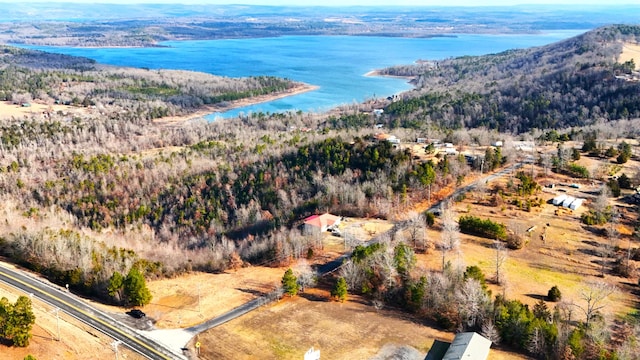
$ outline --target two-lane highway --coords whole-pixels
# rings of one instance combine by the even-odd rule
[[[0,263],[0,281],[34,296],[47,303],[58,308],[64,312],[98,330],[120,342],[125,346],[149,359],[155,360],[176,359],[186,359],[182,354],[178,354],[153,340],[139,334],[127,326],[117,321],[108,315],[88,305],[77,297],[46,282],[28,275],[23,272],[6,267]]]

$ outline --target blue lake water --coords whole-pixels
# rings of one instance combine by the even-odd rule
[[[455,37],[443,37],[414,39],[408,38],[332,36],[288,36],[273,38],[185,41],[164,42],[164,48],[91,48],[29,47],[35,49],[87,57],[106,64],[157,69],[178,69],[208,72],[216,75],[233,77],[267,75],[286,78],[319,86],[318,90],[269,102],[236,109],[220,114],[212,114],[208,118],[236,116],[241,113],[258,112],[280,112],[293,110],[312,111],[324,111],[339,105],[362,101],[375,97],[386,97],[412,88],[405,80],[379,77],[367,77],[363,75],[369,71],[393,65],[413,63],[417,59],[435,60],[466,55],[479,55],[499,52],[510,49],[545,45],[580,34],[585,31],[567,30],[527,35],[459,35]]]

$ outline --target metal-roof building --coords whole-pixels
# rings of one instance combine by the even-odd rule
[[[572,202],[569,207],[572,210],[576,210],[581,206],[584,201],[584,199],[580,198],[578,198]]]
[[[569,196],[562,202],[562,206],[566,208],[569,208],[572,202],[573,202],[577,199],[571,196]]]
[[[487,360],[492,342],[479,334],[474,332],[468,332],[464,333],[457,333],[453,341],[442,355],[443,351],[447,344],[436,340],[426,357],[425,360],[461,360],[465,359],[472,360]]]
[[[561,194],[557,196],[552,200],[553,205],[558,205],[562,204],[565,199],[567,198],[567,194]]]

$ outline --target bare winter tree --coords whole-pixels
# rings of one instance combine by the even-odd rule
[[[504,243],[496,239],[494,242],[495,255],[494,259],[495,271],[495,282],[500,285],[503,285],[505,276],[503,272],[503,268],[506,261],[508,257],[507,253],[507,249],[505,248]]]
[[[612,207],[610,220],[607,229],[607,237],[600,242],[601,268],[601,277],[605,277],[606,266],[608,259],[614,254],[614,250],[617,246],[619,241],[619,234],[617,228],[618,220],[619,216],[617,210]]]
[[[602,214],[606,213],[609,209],[610,203],[611,192],[608,186],[603,185],[598,196],[596,198],[593,204],[593,208],[596,213]]]
[[[414,248],[419,249],[425,250],[427,249],[425,228],[426,224],[425,216],[423,214],[415,212],[411,212],[408,217],[408,229],[410,240],[412,241]]]
[[[460,240],[459,228],[456,219],[456,214],[451,203],[447,202],[442,204],[442,213],[441,217],[442,221],[442,225],[441,240],[439,246],[442,253],[442,269],[445,269],[446,254],[450,251],[459,252]]]
[[[485,316],[487,307],[490,301],[487,295],[479,281],[475,279],[466,279],[463,284],[462,287],[457,290],[455,297],[459,307],[459,313],[461,325],[466,328],[474,327],[481,323]]]
[[[343,264],[340,269],[340,274],[345,280],[347,284],[349,290],[353,290],[358,289],[361,285],[364,278],[364,273],[361,267],[357,264],[350,260],[349,260]]]
[[[483,336],[491,341],[495,344],[499,344],[501,340],[501,338],[498,330],[493,321],[493,319],[489,318],[483,322],[481,329],[481,333]]]
[[[552,164],[552,157],[549,153],[544,153],[540,155],[539,163],[543,170],[545,176],[548,176],[549,169],[551,168]]]
[[[546,347],[546,343],[545,338],[543,332],[539,326],[536,326],[533,331],[527,345],[527,350],[531,353],[537,356],[543,355]]]
[[[316,284],[317,280],[317,272],[313,270],[305,259],[300,259],[297,264],[294,268],[294,273],[297,277],[297,281],[300,286],[301,291],[304,292],[305,288],[312,287]]]
[[[585,324],[587,328],[598,312],[606,307],[606,301],[609,296],[613,294],[616,290],[615,286],[609,284],[603,281],[596,281],[592,282],[585,282],[579,292],[579,298],[584,302],[581,304],[575,304],[573,305],[585,314]]]

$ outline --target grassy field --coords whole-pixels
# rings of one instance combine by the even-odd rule
[[[452,341],[454,335],[428,326],[400,312],[387,309],[376,310],[366,299],[354,296],[344,303],[328,301],[329,295],[325,290],[313,289],[295,298],[286,298],[278,303],[261,309],[202,334],[198,339],[202,344],[201,359],[301,359],[309,348],[313,347],[321,350],[321,359],[369,359],[386,352],[390,346],[410,346],[424,357],[435,339]],[[527,359],[526,357],[492,349],[490,358],[499,360],[514,359]]]

